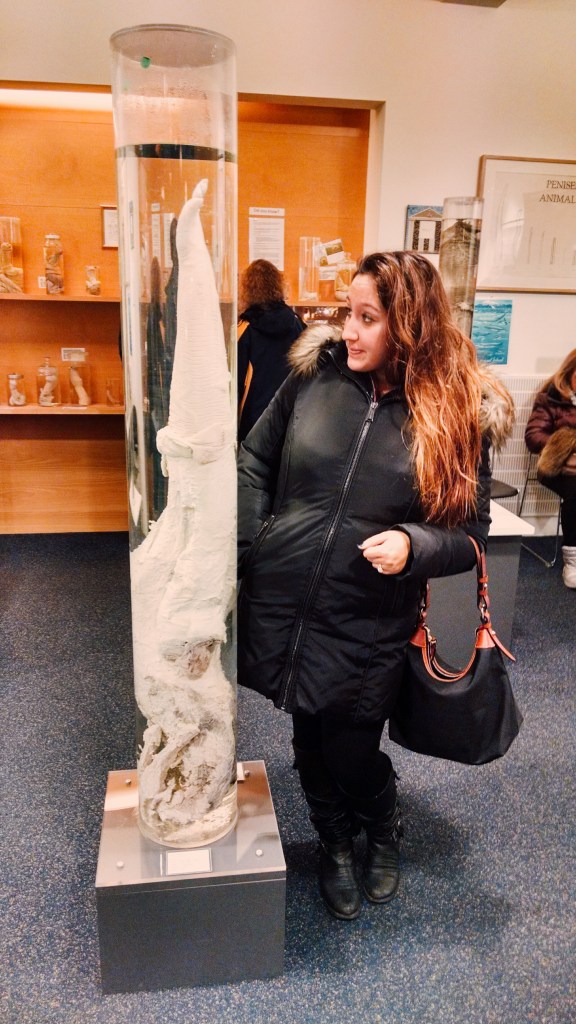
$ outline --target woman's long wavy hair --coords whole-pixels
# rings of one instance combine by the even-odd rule
[[[566,357],[553,375],[539,388],[539,392],[546,393],[551,385],[554,387],[564,399],[570,400],[574,390],[572,383],[572,379],[576,369],[576,347]]]
[[[461,524],[475,513],[477,501],[477,478],[482,442],[480,419],[484,374],[478,362],[474,345],[456,326],[439,273],[426,257],[411,252],[399,251],[367,255],[359,261],[356,274],[369,275],[374,279],[380,301],[387,315],[388,348],[385,375],[389,385],[403,387],[411,418],[411,449],[423,511],[428,521],[452,527]],[[500,392],[499,381],[491,377],[489,386]],[[502,395],[508,398],[507,390],[501,386]]]
[[[283,300],[285,295],[285,283],[283,274],[269,261],[262,259],[257,259],[246,268],[241,277],[239,291],[239,306],[241,313],[253,305],[266,305]]]

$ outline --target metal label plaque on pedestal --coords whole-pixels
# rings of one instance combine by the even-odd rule
[[[212,984],[277,976],[283,972],[286,868],[263,760],[239,763],[238,802],[238,823],[226,836],[208,846],[184,851],[166,847],[144,838],[138,826],[138,784],[136,771],[109,772],[96,880],[102,987],[105,992],[151,991],[163,988]]]

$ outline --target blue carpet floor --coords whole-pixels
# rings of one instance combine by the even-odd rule
[[[405,816],[402,883],[397,899],[386,908],[366,904],[358,921],[340,924],[327,915],[316,888],[315,843],[290,760],[290,719],[254,695],[240,691],[238,758],[265,759],[288,866],[285,974],[275,980],[137,994],[103,995],[100,986],[94,880],[107,772],[135,766],[127,540],[124,534],[0,537],[2,648],[0,652],[2,759],[2,1024],[326,1024],[573,1024],[576,1020],[576,928],[574,906],[575,724],[574,720],[576,593],[563,587],[559,565],[548,571],[526,553],[522,555],[513,644],[518,660],[512,679],[526,719],[520,737],[504,760],[477,769],[415,756],[388,745],[398,771]]]

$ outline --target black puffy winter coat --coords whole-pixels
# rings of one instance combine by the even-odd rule
[[[265,306],[253,305],[242,314],[242,321],[249,323],[238,342],[238,365],[239,407],[242,400],[248,366],[252,365],[252,375],[247,396],[241,411],[238,436],[242,442],[290,371],[287,356],[292,344],[304,329],[304,323],[286,303],[278,301]]]
[[[239,568],[242,578],[238,606],[238,682],[267,696],[281,709],[306,713],[329,712],[359,724],[387,718],[396,699],[408,641],[414,629],[423,579],[466,571],[476,563],[468,532],[485,548],[489,526],[489,466],[487,441],[479,471],[478,517],[460,528],[450,529],[424,523],[408,447],[409,423],[403,394],[395,390],[374,401],[370,376],[349,371],[345,344],[324,338],[308,340],[310,328],[294,346],[303,353],[299,368],[291,373],[241,448],[239,460]],[[412,549],[406,569],[394,577],[377,573],[357,547],[367,537],[394,526],[409,534]]]

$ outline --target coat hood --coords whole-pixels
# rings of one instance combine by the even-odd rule
[[[255,330],[264,335],[276,336],[290,330],[297,318],[293,310],[284,301],[278,301],[267,305],[254,305],[247,308],[240,316],[240,320],[249,323]]]
[[[513,399],[501,381],[486,364],[478,363],[482,385],[482,398],[479,416],[482,433],[486,435],[496,451],[500,450],[511,433],[514,424],[515,414]],[[305,329],[291,348],[288,357],[289,364],[296,374],[305,377],[311,377],[316,373],[322,363],[322,354],[330,348],[341,342],[342,329],[336,325],[314,324]]]
[[[341,330],[338,326],[322,324],[312,324],[303,331],[290,349],[288,356],[288,361],[291,367],[298,375],[306,377],[313,376],[320,365],[322,352],[341,341]]]

